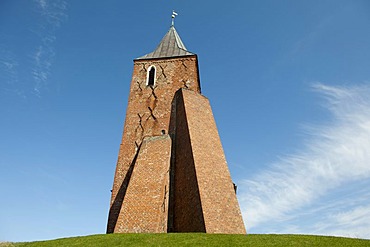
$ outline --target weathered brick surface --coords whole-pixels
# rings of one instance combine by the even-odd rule
[[[190,141],[199,193],[201,201],[201,206],[205,224],[206,233],[219,233],[242,234],[246,233],[233,185],[229,172],[217,129],[209,102],[207,98],[197,93],[190,90],[181,90],[183,97],[184,106]],[[177,167],[181,164],[174,164]]]
[[[108,219],[107,232],[188,232],[233,233],[244,234],[245,230],[234,190],[213,116],[208,100],[200,94],[197,58],[195,55],[167,59],[135,60],[126,115],[122,140],[120,148],[112,191],[111,204]],[[154,87],[146,86],[147,71],[150,66],[155,66],[156,70]]]
[[[170,133],[173,139],[173,149],[172,154],[173,156],[171,169],[173,182],[171,184],[171,200],[170,204],[171,208],[170,215],[173,220],[169,230],[176,232],[206,232],[197,180],[191,143],[192,143],[189,133],[188,123],[186,118],[185,105],[181,89],[176,94],[174,101],[174,106],[171,119],[171,126]]]
[[[122,207],[117,221],[121,223],[116,226],[115,232],[133,232],[140,233],[147,232],[158,233],[167,231],[168,198],[169,184],[169,175],[171,148],[171,140],[168,134],[154,137],[145,137],[139,151]]]
[[[199,83],[197,58],[196,55],[169,59],[145,60],[135,60],[125,121],[123,134],[118,157],[114,181],[112,190],[111,203],[108,219],[107,233],[113,233],[118,226],[123,224],[118,218],[126,193],[132,170],[135,165],[135,160],[138,149],[144,137],[161,135],[163,130],[168,133],[171,110],[171,101],[176,91],[180,88],[188,88],[195,91],[200,92],[200,87]],[[156,70],[156,79],[154,87],[150,87],[146,85],[147,77],[147,71],[150,66],[155,66]]]

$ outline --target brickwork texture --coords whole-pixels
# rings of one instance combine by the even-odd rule
[[[107,233],[189,232],[226,233],[246,234],[245,229],[234,189],[210,105],[208,99],[201,95],[197,58],[196,54],[187,56],[157,59],[148,59],[134,60],[134,66],[123,134],[118,157],[112,192],[107,228]],[[155,78],[154,85],[148,85],[148,68],[155,67]]]

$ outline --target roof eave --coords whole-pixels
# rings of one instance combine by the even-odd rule
[[[133,59],[133,61],[148,60],[161,60],[172,59],[188,57],[197,57],[197,54],[193,53],[191,54],[186,55],[172,56],[156,57],[141,57]]]

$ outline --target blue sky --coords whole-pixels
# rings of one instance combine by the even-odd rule
[[[133,64],[132,59],[153,51],[170,26],[173,8],[179,13],[175,26],[188,50],[198,54],[202,89],[202,93],[210,99],[232,177],[238,185],[238,197],[248,233],[298,233],[370,238],[370,58],[370,2],[365,0],[279,1],[132,1],[128,3],[116,0],[102,1],[39,0],[21,1],[3,0],[0,6],[0,241],[29,241],[101,233],[105,232],[112,182],[122,131]]]

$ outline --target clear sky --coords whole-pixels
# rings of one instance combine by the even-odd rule
[[[297,1],[291,0],[217,1],[182,0],[162,1],[130,1],[110,0],[106,1],[36,0],[23,1],[1,0],[0,7],[0,241],[29,241],[101,233],[105,232],[112,184],[122,131],[134,59],[154,50],[169,28],[173,9],[179,13],[175,26],[188,50],[198,54],[202,91],[210,100],[233,180],[238,186],[238,196],[248,233],[301,233],[370,238],[370,0],[344,0]]]

